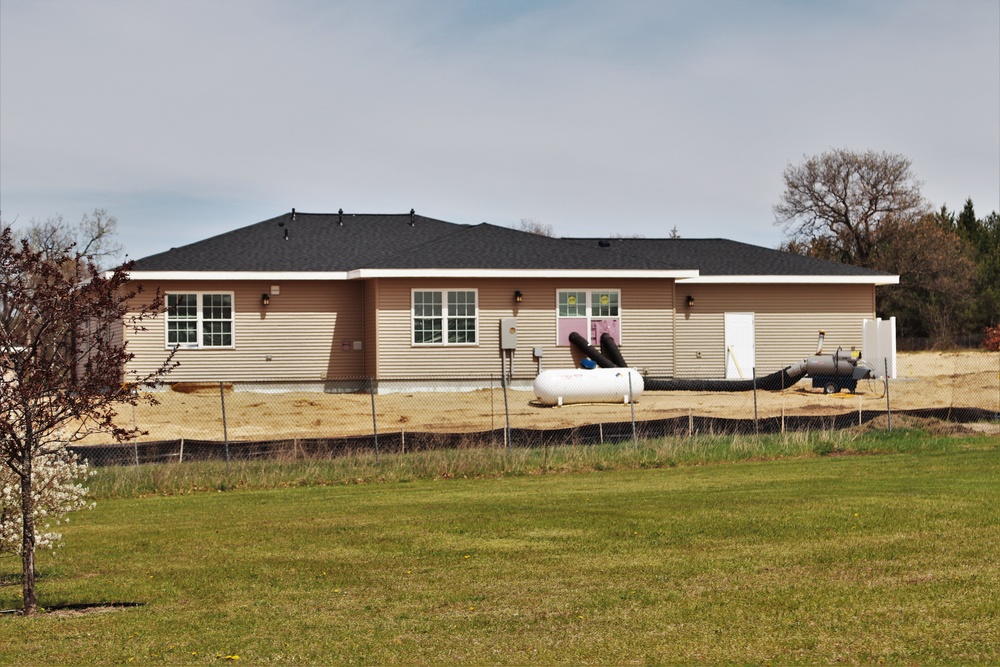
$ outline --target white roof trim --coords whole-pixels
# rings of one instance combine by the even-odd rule
[[[231,271],[132,271],[129,276],[130,280],[161,281],[172,280],[199,281],[218,280],[269,280],[302,281],[310,280],[335,281],[377,278],[576,278],[615,279],[640,278],[675,279],[680,284],[863,284],[886,285],[899,283],[899,275],[750,275],[702,276],[695,270],[628,270],[586,269],[357,269],[349,272],[317,272],[295,271],[271,272]]]
[[[898,284],[900,280],[899,275],[742,275],[729,275],[727,276],[699,276],[691,278],[678,279],[678,284],[861,284],[884,285]]]
[[[600,279],[645,278],[674,279],[695,277],[699,273],[695,270],[630,270],[564,269],[358,269],[349,272],[349,279],[386,278],[557,278],[595,278]]]
[[[290,271],[280,272],[216,271],[134,271],[129,274],[129,280],[163,281],[168,280],[283,280],[287,281],[298,280],[348,280],[348,272],[302,272]]]
[[[326,280],[330,281],[378,278],[536,278],[594,278],[603,279],[626,278],[644,278],[677,279],[697,276],[698,272],[694,270],[607,270],[581,269],[361,269],[346,272],[267,272],[183,271],[133,271],[129,276],[131,280],[161,281],[168,280],[286,280]]]

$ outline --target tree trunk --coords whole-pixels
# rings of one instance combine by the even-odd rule
[[[30,448],[26,448],[26,455],[21,458],[21,497],[22,519],[22,574],[23,612],[25,616],[33,616],[37,610],[37,603],[35,589],[35,541],[34,500],[32,490],[32,458]]]

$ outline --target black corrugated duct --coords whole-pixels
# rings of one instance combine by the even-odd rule
[[[628,367],[613,337],[608,333],[603,333],[600,338],[601,350],[603,354],[617,366],[625,368]]]
[[[759,390],[768,391],[780,391],[793,385],[805,376],[805,364],[796,364],[771,374],[754,379],[745,380],[693,379],[676,379],[666,380],[644,379],[644,387],[646,391],[697,391],[734,392]]]
[[[620,367],[595,348],[584,338],[578,332],[571,332],[569,335],[569,341],[584,353],[602,368],[608,368],[625,367],[623,363]]]
[[[758,390],[767,391],[780,391],[794,385],[806,375],[806,362],[801,362],[760,378],[743,380],[701,379],[679,379],[661,380],[648,378],[644,378],[644,390],[649,391],[692,391],[737,392]],[[612,337],[606,333],[601,336],[601,344],[603,353],[595,348],[577,332],[571,332],[568,340],[602,368],[628,367]]]

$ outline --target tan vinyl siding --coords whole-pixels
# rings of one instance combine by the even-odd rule
[[[620,348],[624,359],[631,366],[654,376],[671,374],[673,366],[673,312],[671,305],[673,282],[664,280],[634,280],[622,284],[622,338]]]
[[[123,325],[109,325],[108,330],[109,338],[112,345],[119,346],[123,345],[125,338],[125,330]],[[129,381],[130,379],[123,374],[123,381]]]
[[[869,285],[676,285],[670,280],[456,279],[380,279],[363,281],[285,282],[266,308],[261,305],[261,294],[270,291],[270,282],[168,282],[145,286],[147,294],[157,287],[163,292],[234,293],[234,349],[180,350],[175,358],[182,365],[167,378],[169,382],[311,379],[365,375],[387,378],[500,374],[499,319],[512,316],[518,319],[518,348],[514,356],[515,372],[521,376],[535,373],[534,347],[543,348],[542,368],[576,367],[582,354],[568,346],[557,345],[557,290],[617,290],[621,291],[621,351],[628,364],[653,376],[718,378],[725,376],[724,317],[725,312],[754,312],[757,374],[766,374],[815,353],[818,329],[826,330],[826,350],[861,348],[861,319],[874,317],[874,288]],[[477,290],[478,344],[468,346],[412,345],[411,294],[413,290]],[[163,315],[147,324],[148,331],[139,335],[126,332],[130,351],[137,355],[130,367],[144,373],[159,365],[167,353]],[[514,290],[522,291],[523,302],[514,303]],[[688,294],[696,299],[693,308],[685,306]],[[355,350],[354,341],[362,341],[362,350]]]
[[[123,323],[103,325],[103,331],[98,330],[102,327],[98,319],[91,319],[80,332],[76,340],[77,350],[76,365],[74,371],[77,376],[82,376],[85,372],[86,366],[91,357],[87,349],[96,342],[94,338],[105,337],[114,346],[121,346],[124,340],[124,327]],[[123,381],[129,379],[123,376]]]
[[[379,351],[378,338],[378,317],[380,281],[376,279],[364,281],[362,289],[364,305],[364,335],[363,374],[370,376],[374,374],[378,366],[378,355]]]
[[[536,365],[532,348],[543,348],[542,368],[565,368],[575,366],[580,357],[568,346],[557,346],[556,296],[559,289],[621,289],[622,351],[629,365],[663,373],[672,368],[671,313],[671,284],[663,280],[587,281],[531,279],[451,280],[384,280],[380,281],[378,317],[379,343],[378,377],[417,377],[501,373],[502,364],[499,342],[499,323],[502,318],[516,317],[518,322],[518,348],[514,356],[514,370],[518,375],[535,373]],[[455,290],[474,289],[478,291],[478,346],[421,346],[412,344],[411,291],[416,290]],[[513,297],[515,289],[523,293],[523,302],[515,303]]]
[[[758,375],[770,373],[815,353],[819,330],[826,330],[824,351],[861,349],[862,319],[874,317],[874,287],[870,285],[683,285],[676,286],[676,340],[677,378],[720,378],[725,376],[724,312],[752,312],[755,316],[755,364]],[[687,295],[695,297],[695,306],[686,307]]]
[[[234,381],[291,379],[312,379],[361,374],[363,366],[363,351],[353,350],[353,342],[362,340],[361,284],[345,282],[287,282],[279,284],[280,294],[271,296],[269,306],[261,306],[261,295],[270,291],[271,283],[246,282],[169,282],[145,286],[146,293],[157,287],[163,292],[234,293],[234,347],[230,349],[180,349],[173,359],[181,364],[167,378],[168,382]],[[147,324],[148,331],[141,335],[128,334],[129,349],[137,355],[130,366],[144,372],[160,363],[167,353],[164,314]]]

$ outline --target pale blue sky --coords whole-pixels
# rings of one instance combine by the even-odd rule
[[[770,211],[781,193],[784,167],[831,148],[887,151],[908,156],[931,204],[957,209],[971,196],[980,215],[1000,209],[1000,2],[993,0],[842,2],[680,2],[372,1],[329,2],[229,0],[0,0],[0,212],[8,224],[61,214],[73,221],[98,206],[119,218],[121,239],[130,257],[140,257],[253,223],[287,211],[417,212],[455,222],[512,225],[527,217],[552,225],[558,236],[591,236],[612,233],[666,236],[674,226],[684,237],[723,237],[774,247],[783,239]]]

